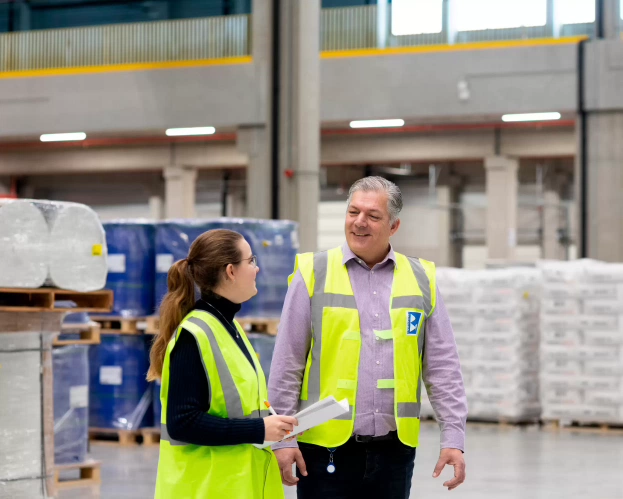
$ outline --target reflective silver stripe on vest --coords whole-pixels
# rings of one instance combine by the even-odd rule
[[[303,408],[303,404],[310,405],[320,400],[320,358],[322,346],[322,325],[323,311],[325,307],[345,308],[357,310],[357,307],[354,296],[328,293],[325,293],[326,280],[328,267],[328,252],[314,253],[314,273],[315,277],[314,294],[311,301],[312,321],[312,334],[314,342],[311,353],[312,357],[312,361],[308,377],[308,400],[301,402],[301,409]],[[349,415],[352,420],[352,407]],[[343,417],[347,417],[346,413]]]
[[[403,308],[414,309],[425,310],[425,305],[423,296],[403,296],[393,298],[392,303],[392,309],[398,309]]]
[[[165,424],[161,424],[161,440],[169,442],[171,446],[182,446],[191,445],[186,443],[179,441],[171,439],[168,432],[167,425]]]
[[[416,258],[408,257],[410,264],[423,296],[424,304],[424,310],[427,317],[430,315],[432,308],[432,302],[430,285],[430,281],[420,260]]]
[[[402,403],[398,403],[397,408],[398,418],[419,418],[420,414],[421,404],[420,402],[415,403],[413,402],[406,402]]]
[[[244,413],[242,407],[242,402],[240,396],[216,339],[213,332],[207,323],[197,318],[191,318],[187,320],[200,328],[206,335],[211,347],[224,395],[228,418],[244,418]],[[209,377],[206,369],[206,374],[209,380]]]

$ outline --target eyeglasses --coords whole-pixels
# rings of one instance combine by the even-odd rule
[[[250,263],[253,267],[257,267],[257,257],[256,255],[252,255],[250,258],[241,260],[240,261],[232,262],[232,264],[237,264],[246,261]]]

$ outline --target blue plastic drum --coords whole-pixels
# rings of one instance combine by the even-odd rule
[[[93,428],[132,430],[143,427],[150,427],[153,423],[153,413],[151,407],[151,387],[146,380],[148,368],[148,344],[153,338],[140,335],[102,335],[101,344],[92,346],[89,353],[90,369],[90,399],[89,426]]]
[[[154,314],[155,254],[155,225],[148,222],[120,220],[103,224],[105,229],[108,249],[108,274],[106,287],[114,291],[113,315],[124,317],[142,317]]]

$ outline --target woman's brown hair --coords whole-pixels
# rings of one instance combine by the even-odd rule
[[[195,302],[195,289],[198,288],[202,294],[212,295],[223,278],[227,265],[240,261],[242,255],[237,245],[243,236],[235,231],[216,229],[201,234],[192,244],[187,258],[174,263],[168,273],[168,293],[164,296],[159,309],[160,320],[159,332],[154,340],[150,354],[150,366],[147,376],[148,381],[153,381],[161,378],[167,346],[180,323],[187,314],[193,309]]]

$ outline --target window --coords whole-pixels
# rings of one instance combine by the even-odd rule
[[[544,26],[547,21],[547,0],[513,0],[452,0],[453,17],[457,31],[469,31],[491,29],[506,29],[510,28]]]
[[[443,0],[393,0],[392,5],[392,20],[391,24],[392,34],[397,36],[402,35],[410,35],[434,33],[438,33],[442,32],[443,24]]]
[[[596,16],[595,0],[556,0],[556,15],[559,24],[563,25],[574,24],[591,23],[595,22]]]

